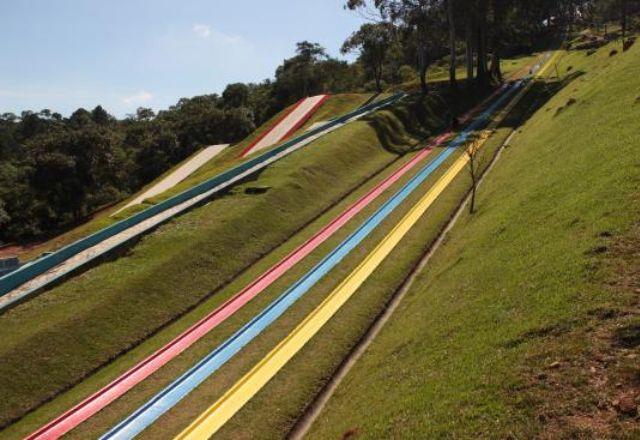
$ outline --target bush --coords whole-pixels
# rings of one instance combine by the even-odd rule
[[[418,75],[415,69],[411,66],[407,65],[403,65],[398,69],[398,73],[403,83],[410,82],[414,81],[418,79]]]

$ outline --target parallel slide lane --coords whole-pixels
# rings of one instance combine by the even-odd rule
[[[233,335],[181,376],[101,437],[103,439],[128,439],[133,438],[181,400],[189,393],[216,371],[247,344],[280,316],[301,297],[365,238],[430,175],[464,142],[473,131],[483,125],[488,119],[506,100],[511,93],[517,88],[517,84],[504,88],[502,95],[493,103],[441,153],[429,163],[370,217],[352,234],[278,298]]]
[[[395,183],[439,146],[452,136],[453,132],[449,131],[440,135],[414,157],[411,161],[404,165],[349,207],[300,246],[262,274],[236,294],[213,311],[154,353],[134,366],[107,385],[28,436],[26,440],[49,440],[59,438],[91,417],[127,392],[199,340],[277,280],[292,267],[308,255]],[[461,118],[462,123],[468,122],[470,118],[503,90],[499,89]]]
[[[324,301],[317,307],[281,342],[218,400],[177,436],[174,440],[203,440],[211,437],[278,373],[287,363],[329,320],[348,300],[378,267],[466,165],[469,160],[468,154],[462,154],[439,180],[434,185],[410,210],[376,247],[340,285],[334,289]],[[485,142],[498,124],[513,108],[530,88],[530,83],[524,87],[500,113],[488,128],[481,133],[480,146]],[[537,64],[538,76],[543,75],[557,54],[541,69]]]

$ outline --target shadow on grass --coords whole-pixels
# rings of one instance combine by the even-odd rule
[[[496,89],[490,86],[478,86],[472,82],[462,81],[458,89],[453,89],[446,82],[437,84],[428,95],[414,94],[409,96],[393,106],[363,118],[374,129],[382,147],[393,154],[402,155],[421,147],[427,139],[445,131],[449,128],[452,115],[459,116],[479,103]],[[499,124],[499,128],[509,127],[514,128],[528,119],[557,93],[576,79],[585,73],[581,71],[573,71],[558,79],[559,75],[556,71],[556,78],[551,80],[536,80],[519,105]]]
[[[545,106],[551,98],[585,73],[581,71],[575,71],[559,79],[557,78],[550,80],[535,80],[530,89],[518,106],[517,105],[498,126],[498,128],[510,128],[515,129],[526,121],[541,108]]]
[[[450,126],[452,116],[460,115],[479,103],[493,92],[494,88],[490,86],[480,87],[469,81],[460,81],[458,88],[451,88],[447,81],[431,84],[431,92],[425,96],[420,93],[412,94],[396,104],[382,111],[377,112],[363,118],[374,130],[383,148],[394,154],[402,155],[421,147],[426,140],[447,130]]]

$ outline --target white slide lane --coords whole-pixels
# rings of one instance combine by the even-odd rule
[[[145,200],[149,198],[162,193],[171,188],[186,178],[218,154],[225,148],[229,146],[229,144],[216,145],[208,146],[192,156],[189,160],[184,163],[170,174],[124,206],[112,214],[112,216],[132,206],[140,204]]]
[[[247,151],[244,152],[243,156],[247,155],[276,144],[282,140],[304,120],[326,99],[327,95],[319,95],[306,98],[301,102],[287,115],[279,122],[261,139]]]

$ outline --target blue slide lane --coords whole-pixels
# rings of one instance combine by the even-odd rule
[[[485,124],[496,110],[517,90],[522,86],[523,81],[519,81],[506,88],[505,92],[447,146],[440,154],[424,167],[356,230],[294,284],[256,316],[204,358],[104,435],[100,439],[132,439],[175,405],[223,365],[247,344],[278,318],[358,245],[449,157],[466,141],[471,133]]]

